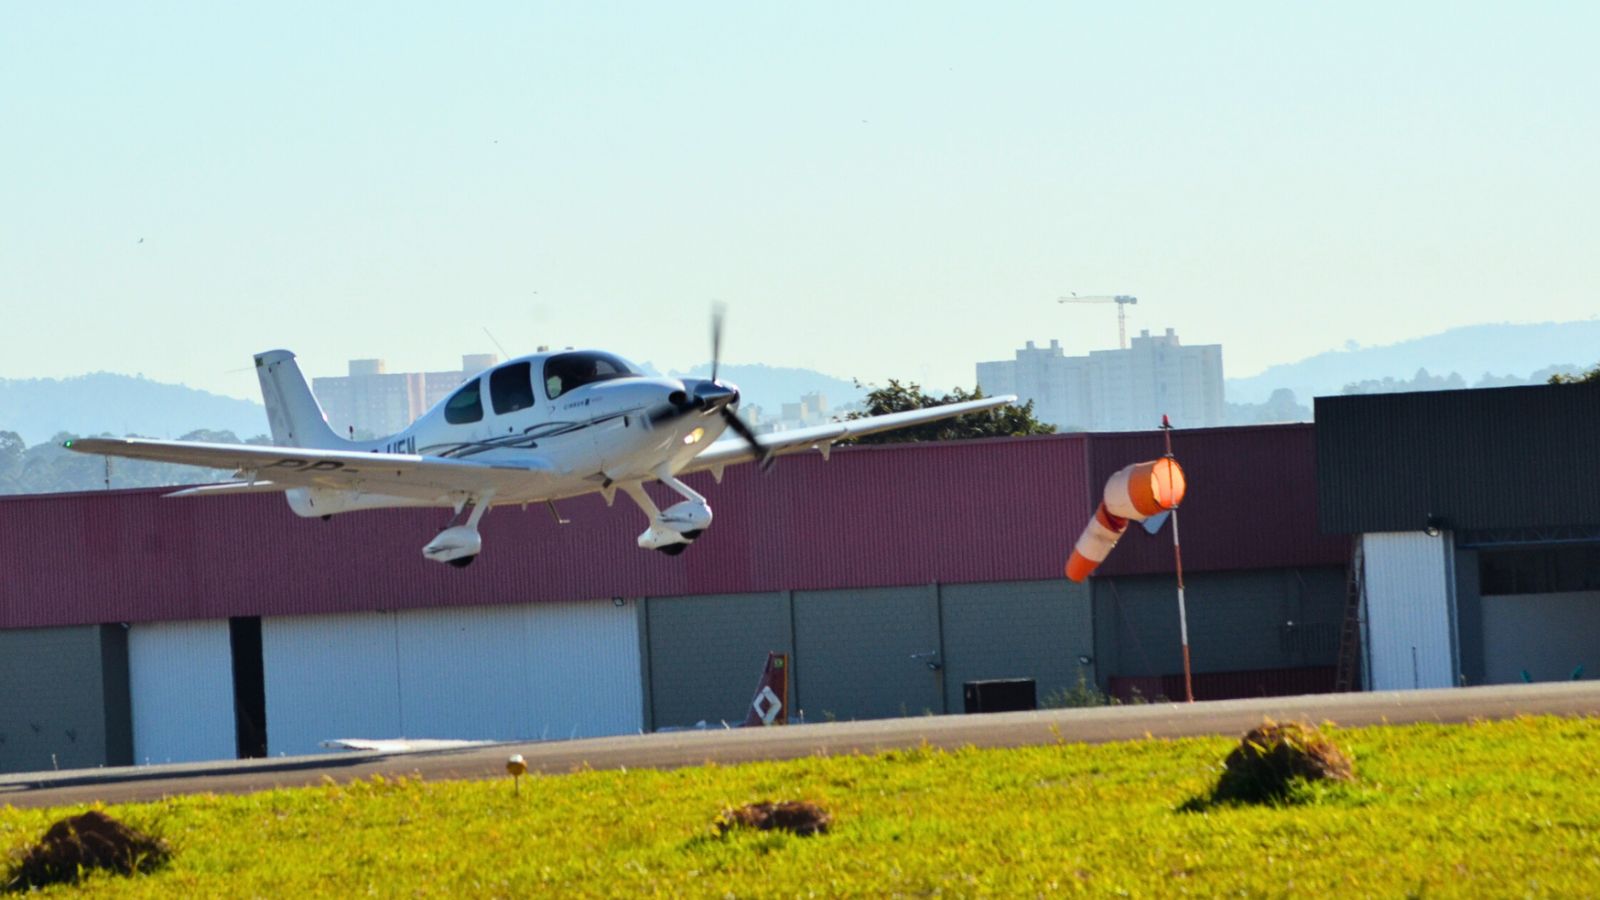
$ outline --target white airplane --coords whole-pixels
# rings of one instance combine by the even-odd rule
[[[75,438],[64,445],[74,451],[230,470],[236,480],[175,491],[170,497],[283,491],[293,512],[303,517],[323,517],[351,511],[401,507],[450,508],[454,513],[444,529],[421,549],[426,559],[467,567],[483,549],[478,525],[490,506],[549,503],[599,491],[610,506],[618,490],[634,501],[650,520],[637,545],[673,556],[682,552],[712,524],[712,511],[705,498],[680,480],[681,475],[708,469],[719,484],[726,466],[814,448],[827,457],[833,443],[844,438],[896,429],[1001,406],[1017,399],[1008,395],[780,432],[758,438],[737,415],[739,391],[717,379],[721,317],[714,323],[712,376],[708,380],[649,377],[623,358],[599,350],[564,350],[516,358],[471,378],[403,431],[381,440],[348,441],[331,430],[290,351],[266,351],[254,357],[274,445],[265,446],[137,439]],[[643,486],[657,480],[684,499],[662,511]]]

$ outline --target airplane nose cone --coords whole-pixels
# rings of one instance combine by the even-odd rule
[[[697,387],[695,394],[703,409],[709,410],[735,402],[739,394],[736,389],[712,381],[704,381]]]

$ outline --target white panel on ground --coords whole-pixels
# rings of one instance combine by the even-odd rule
[[[319,742],[339,738],[391,738],[401,736],[395,614],[384,612],[359,613],[268,618],[262,619],[262,647],[266,701],[268,753],[273,756],[328,752]]]
[[[1421,532],[1363,534],[1371,689],[1380,690],[1454,687],[1455,683],[1448,549],[1452,538],[1447,534],[1434,537]]]
[[[128,633],[128,656],[134,759],[137,764],[237,758],[233,692],[232,664],[228,621],[220,620],[133,624]]]
[[[642,727],[642,680],[635,604],[616,607],[610,601],[461,608],[263,619],[263,653],[266,678],[269,752],[273,755],[325,752],[318,743],[333,738],[430,738],[496,740],[581,737],[634,732]]]

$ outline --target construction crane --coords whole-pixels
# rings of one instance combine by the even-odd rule
[[[1073,293],[1072,295],[1057,299],[1061,303],[1116,303],[1118,315],[1119,349],[1127,349],[1126,322],[1126,309],[1128,305],[1137,304],[1137,298],[1129,295],[1097,295],[1080,297]]]

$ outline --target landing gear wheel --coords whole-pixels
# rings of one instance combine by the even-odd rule
[[[704,533],[704,529],[696,529],[682,532],[682,536],[692,542]]]
[[[452,559],[447,561],[450,566],[458,568],[465,568],[471,565],[476,560],[476,555],[471,555]]]
[[[681,554],[688,548],[688,544],[684,543],[675,543],[656,548],[660,552],[669,556],[677,556]]]

